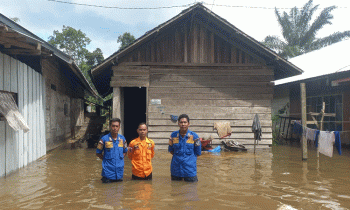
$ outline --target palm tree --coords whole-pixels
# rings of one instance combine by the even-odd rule
[[[313,6],[313,0],[309,0],[300,11],[296,6],[290,10],[289,14],[285,12],[281,15],[278,9],[275,7],[275,13],[277,17],[279,25],[281,26],[282,33],[284,40],[282,40],[276,36],[267,36],[262,43],[274,50],[280,55],[285,58],[291,58],[332,44],[340,41],[346,38],[350,37],[350,31],[336,32],[328,36],[321,38],[317,38],[316,35],[318,31],[328,24],[332,24],[330,20],[334,18],[331,13],[337,6],[331,6],[323,9],[317,18],[311,23],[312,16],[317,9],[319,5]]]

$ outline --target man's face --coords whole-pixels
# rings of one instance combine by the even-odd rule
[[[187,131],[189,126],[189,123],[187,119],[185,118],[181,118],[178,123],[179,126],[181,131]]]
[[[143,124],[139,126],[137,130],[137,132],[140,138],[143,138],[147,136],[148,130],[146,125]]]
[[[118,122],[112,122],[112,124],[110,126],[110,132],[113,134],[118,134],[120,127],[120,123]]]

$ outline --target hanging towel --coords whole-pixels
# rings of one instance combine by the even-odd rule
[[[216,129],[218,133],[218,136],[221,138],[223,138],[231,135],[232,130],[231,129],[230,122],[226,121],[227,122],[214,122],[214,129]]]
[[[335,140],[335,145],[337,149],[339,155],[343,154],[341,152],[341,143],[340,132],[336,131],[334,132]]]
[[[320,153],[325,155],[329,157],[332,157],[333,155],[333,145],[335,142],[335,136],[333,132],[325,131],[320,131],[319,137],[319,141],[318,143],[319,147],[319,151]]]
[[[255,114],[255,115],[252,126],[252,131],[254,134],[254,139],[257,140],[261,140],[262,133],[261,128],[260,122],[259,119],[258,114]]]

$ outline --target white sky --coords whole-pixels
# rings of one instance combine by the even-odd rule
[[[125,10],[101,8],[65,4],[44,0],[0,0],[0,13],[8,17],[18,17],[20,20],[19,24],[37,35],[47,41],[49,36],[53,34],[53,30],[62,30],[63,25],[70,26],[76,29],[82,30],[92,41],[88,48],[91,51],[98,47],[102,49],[105,58],[118,50],[119,46],[117,42],[117,37],[125,32],[129,32],[137,38],[181,12],[185,7],[165,9],[147,10]],[[268,35],[276,35],[281,36],[279,27],[273,9],[229,7],[205,5],[215,13],[225,19],[250,36],[261,42]],[[336,9],[331,13],[334,15],[333,24],[322,29],[318,35],[320,37],[326,36],[338,31],[343,31],[350,30],[350,1],[346,0],[314,0],[314,5],[320,4],[319,8],[322,8],[334,5],[340,7],[348,7]],[[71,2],[104,6],[121,7],[153,7],[186,5],[196,2],[195,0],[111,0],[97,1],[99,0],[60,0]],[[254,7],[281,8],[302,7],[308,0],[264,0],[247,0],[243,1],[223,0],[205,0],[201,2],[209,4],[224,5]],[[321,9],[315,13],[315,17],[320,13]],[[288,9],[280,11],[290,11]]]

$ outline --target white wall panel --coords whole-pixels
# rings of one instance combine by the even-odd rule
[[[23,106],[24,88],[23,84],[24,78],[24,74],[23,72],[24,64],[20,62],[17,62],[18,66],[18,106],[20,113],[24,114],[23,113]],[[24,134],[23,130],[21,130],[17,132],[18,138],[18,154],[19,162],[18,160],[19,168],[23,167],[23,148],[23,134]]]
[[[23,83],[23,113],[22,113],[27,123],[28,123],[28,93],[29,95],[28,88],[28,66],[24,65],[22,71],[23,69],[23,76],[24,74]],[[23,138],[23,166],[26,166],[28,163],[28,134],[30,131],[26,133],[24,133]],[[31,131],[31,127],[29,125],[29,127]]]
[[[33,130],[33,121],[32,117],[33,105],[33,70],[30,68],[28,68],[28,122],[27,122],[30,128],[30,130],[28,133],[28,163],[32,162],[33,158]]]
[[[5,152],[6,146],[6,130],[5,123],[4,121],[0,121],[0,177],[4,176],[6,173],[6,150]]]

